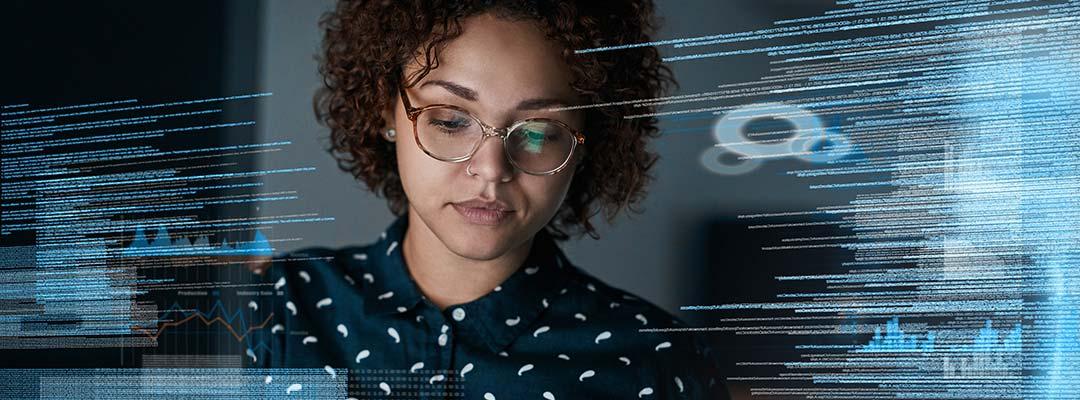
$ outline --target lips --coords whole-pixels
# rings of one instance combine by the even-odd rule
[[[510,212],[513,211],[506,203],[495,200],[470,199],[470,200],[461,202],[453,203],[457,206],[461,207],[479,209],[494,211]]]
[[[513,211],[506,203],[499,201],[486,201],[478,199],[473,199],[463,202],[451,203],[455,210],[468,222],[473,224],[490,226],[499,224],[505,221]]]

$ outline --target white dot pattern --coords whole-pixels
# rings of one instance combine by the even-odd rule
[[[691,334],[638,329],[671,327],[679,321],[650,303],[579,272],[544,233],[538,234],[528,258],[513,275],[478,299],[440,310],[424,297],[406,271],[400,246],[407,217],[400,217],[375,244],[338,250],[312,250],[295,265],[272,266],[264,278],[282,295],[281,301],[253,300],[245,312],[268,319],[267,328],[252,330],[249,343],[257,343],[245,351],[244,363],[261,367],[295,367],[322,366],[327,380],[339,380],[362,369],[395,369],[413,376],[410,387],[391,380],[371,382],[357,398],[382,397],[408,398],[419,389],[439,390],[442,385],[463,383],[464,398],[501,399],[579,399],[584,392],[595,398],[661,398],[700,399],[727,398],[722,377],[708,375],[708,371],[720,371],[715,355]],[[276,379],[267,376],[264,383],[270,392],[302,396],[311,389],[280,376]]]

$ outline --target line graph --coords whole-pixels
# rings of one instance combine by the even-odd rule
[[[199,310],[187,310],[175,303],[163,312],[156,322],[156,327],[152,328],[140,326],[133,326],[132,329],[156,340],[170,328],[175,328],[193,321],[198,321],[208,327],[218,323],[222,324],[229,333],[238,342],[243,342],[251,332],[267,327],[274,318],[274,312],[270,313],[256,325],[249,325],[243,314],[243,310],[238,310],[230,314],[226,312],[224,304],[220,300],[215,302],[209,311],[205,313]],[[180,314],[183,318],[171,320],[167,317],[173,313]]]

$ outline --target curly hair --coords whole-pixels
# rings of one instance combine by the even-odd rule
[[[572,72],[572,88],[588,104],[615,103],[599,107],[589,107],[584,110],[585,156],[579,164],[563,204],[546,227],[556,240],[566,240],[570,233],[586,233],[594,239],[599,238],[589,219],[602,211],[610,224],[621,210],[641,213],[634,207],[644,199],[646,186],[653,178],[649,172],[659,156],[647,149],[649,139],[660,136],[656,118],[623,118],[630,114],[650,114],[655,106],[634,101],[658,98],[675,82],[670,69],[662,63],[655,46],[634,47],[616,52],[595,52],[575,53],[575,49],[650,42],[656,27],[652,0],[632,0],[613,2],[520,0],[516,1],[386,1],[341,1],[319,21],[324,34],[318,66],[324,85],[314,96],[316,119],[330,129],[330,151],[340,168],[366,184],[376,195],[385,196],[394,215],[404,214],[408,203],[397,168],[396,155],[391,143],[378,138],[387,123],[380,112],[390,107],[399,86],[414,83],[438,66],[438,52],[462,32],[462,19],[487,12],[509,20],[535,20],[550,40],[561,46],[563,58]],[[420,52],[418,72],[404,78],[404,66]]]

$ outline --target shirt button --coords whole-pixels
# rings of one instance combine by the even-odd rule
[[[465,311],[461,308],[455,308],[452,312],[452,318],[457,321],[462,321],[465,317]]]

